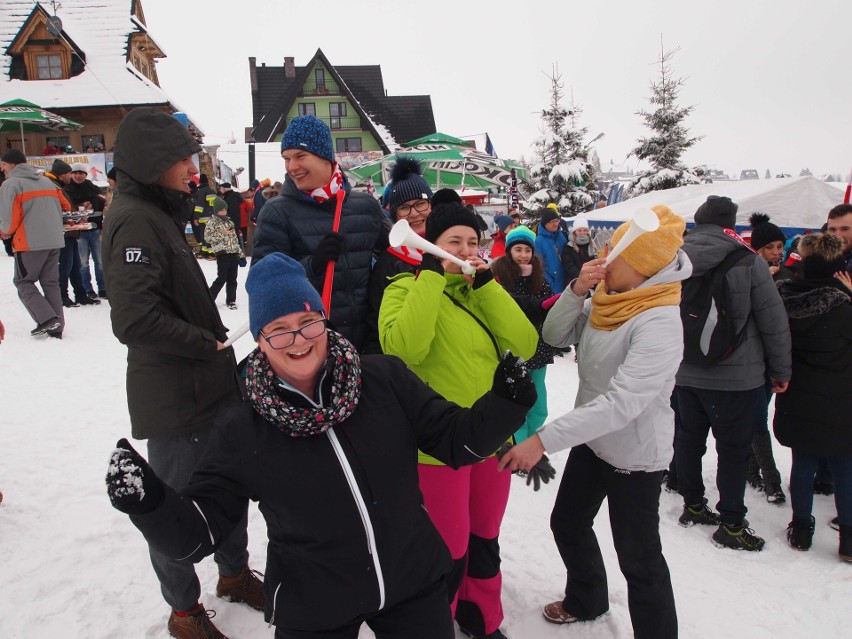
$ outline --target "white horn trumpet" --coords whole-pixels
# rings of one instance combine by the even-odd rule
[[[250,326],[249,320],[246,323],[236,330],[223,344],[225,348],[232,346],[234,342],[235,342],[244,335],[249,332]]]
[[[653,232],[659,228],[659,219],[656,213],[650,209],[639,209],[634,214],[629,227],[618,243],[606,258],[605,265],[609,265],[612,261],[636,239],[641,235],[647,232]]]
[[[389,241],[392,247],[396,247],[405,246],[418,249],[440,258],[448,260],[461,267],[463,273],[469,275],[475,274],[476,269],[472,265],[464,261],[426,240],[413,231],[406,220],[403,219],[396,222],[389,233]]]

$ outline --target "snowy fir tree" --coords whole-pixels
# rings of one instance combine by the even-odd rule
[[[638,144],[630,153],[640,160],[648,160],[651,164],[652,168],[639,174],[631,186],[633,195],[655,190],[663,190],[683,185],[700,183],[700,178],[680,161],[683,153],[701,139],[701,137],[690,137],[688,128],[683,124],[686,117],[693,111],[693,107],[680,107],[677,103],[678,94],[684,83],[684,78],[673,78],[670,62],[679,49],[665,51],[661,43],[660,56],[658,60],[659,68],[659,80],[651,83],[651,95],[649,100],[653,110],[648,111],[642,110],[637,112],[643,119],[646,126],[652,131],[653,135],[637,140]]]
[[[801,170],[799,175],[802,176],[812,176],[812,173],[809,168],[806,167]]]
[[[550,104],[542,112],[542,133],[532,144],[537,158],[530,170],[530,185],[534,191],[527,201],[534,212],[542,210],[550,203],[555,203],[562,215],[573,216],[582,211],[591,209],[599,197],[595,180],[599,173],[589,156],[590,150],[584,139],[589,131],[584,127],[579,127],[578,121],[583,109],[572,101],[569,110],[562,106],[564,86],[556,64],[552,70]]]

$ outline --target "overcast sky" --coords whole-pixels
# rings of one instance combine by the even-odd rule
[[[333,65],[381,65],[385,87],[390,95],[430,94],[437,130],[460,137],[488,132],[500,157],[532,160],[530,145],[539,132],[541,110],[549,103],[551,68],[557,63],[566,89],[584,110],[579,125],[589,127],[589,139],[602,132],[606,135],[595,144],[604,167],[624,162],[638,137],[649,134],[635,112],[648,107],[649,83],[657,77],[661,35],[666,49],[681,48],[673,61],[674,75],[686,78],[678,103],[696,108],[686,122],[693,134],[705,137],[683,157],[689,165],[704,164],[736,175],[745,168],[797,175],[806,166],[816,175],[829,172],[848,176],[852,162],[852,38],[852,3],[848,0],[722,0],[700,4],[665,0],[590,2],[527,0],[520,2],[440,0],[419,3],[375,1],[240,0],[227,11],[210,9],[220,3],[142,0],[150,33],[169,56],[157,64],[160,82],[171,98],[205,130],[207,143],[224,143],[230,135],[243,142],[243,128],[252,124],[248,58],[277,67],[289,55],[302,67],[320,47]]]

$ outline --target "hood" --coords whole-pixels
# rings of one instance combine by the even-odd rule
[[[117,178],[119,190],[123,190],[122,172],[138,183],[144,185],[153,185],[171,167],[177,162],[202,150],[185,126],[164,111],[148,107],[133,109],[120,123],[116,137],[114,159],[114,165],[119,174]]]
[[[790,319],[805,319],[824,315],[836,307],[850,303],[850,295],[848,291],[842,284],[828,281],[814,280],[809,282],[785,280],[777,283],[778,289]]]
[[[35,167],[25,163],[16,165],[9,174],[9,178],[13,177],[17,178],[33,180],[37,180],[41,175]]]
[[[682,249],[678,249],[676,256],[670,263],[642,284],[636,288],[639,289],[661,284],[668,284],[685,280],[689,278],[693,272],[693,266],[689,257]]]
[[[726,230],[719,226],[711,224],[697,225],[686,234],[682,249],[687,255],[692,263],[692,275],[701,276],[717,266],[732,252],[744,246],[748,248],[747,244],[726,233]]]

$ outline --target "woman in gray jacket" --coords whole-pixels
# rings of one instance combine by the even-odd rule
[[[550,311],[543,328],[543,340],[556,347],[580,342],[579,388],[574,410],[541,427],[536,435],[509,450],[501,460],[501,467],[531,469],[543,454],[571,448],[551,518],[551,529],[568,574],[565,599],[544,606],[546,620],[563,624],[594,619],[608,611],[607,578],[593,523],[603,501],[607,497],[614,544],[622,572],[628,582],[628,602],[634,633],[638,639],[677,637],[677,619],[670,577],[659,537],[659,502],[662,474],[671,460],[674,420],[669,402],[683,349],[682,327],[679,310],[681,282],[691,274],[691,262],[680,249],[685,223],[664,205],[652,208],[660,220],[659,230],[641,235],[607,266],[602,258],[587,262]],[[623,224],[612,237],[616,246],[631,223]],[[585,295],[594,288],[594,295],[588,300]]]

